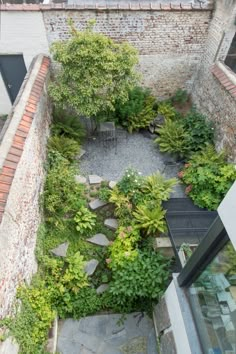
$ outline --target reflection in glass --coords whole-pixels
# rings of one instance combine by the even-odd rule
[[[189,289],[190,301],[203,349],[204,354],[236,354],[236,252],[230,241],[229,241],[225,247],[221,250],[213,260],[192,285]]]

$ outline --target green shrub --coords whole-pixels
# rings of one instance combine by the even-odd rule
[[[18,309],[14,318],[8,318],[2,321],[5,323],[10,330],[20,347],[20,354],[45,354],[44,348],[48,335],[48,331],[56,315],[55,311],[52,308],[51,300],[52,296],[50,290],[46,288],[42,282],[37,288],[32,287],[22,287],[18,289],[17,298],[21,301],[21,305]]]
[[[122,105],[119,102],[116,107],[116,114],[118,118],[120,124],[127,128],[129,132],[133,132],[135,130],[139,130],[139,129],[148,127],[150,123],[155,117],[157,113],[156,110],[156,102],[155,98],[151,95],[149,90],[141,87],[136,87],[131,91],[129,93],[129,99],[126,103]]]
[[[101,186],[98,193],[99,197],[99,199],[105,202],[108,202],[111,194],[111,191],[108,186]]]
[[[182,105],[186,103],[188,100],[189,96],[186,90],[180,89],[178,89],[175,93],[171,100],[173,101],[171,102],[182,104]]]
[[[186,132],[187,132],[187,136],[186,143],[190,152],[194,152],[205,148],[205,145],[213,143],[214,135],[214,128],[212,122],[207,120],[205,116],[199,113],[194,107],[185,117],[182,121],[183,122],[183,126]]]
[[[62,136],[70,138],[75,140],[79,142],[83,139],[85,135],[85,131],[80,122],[79,117],[69,113],[63,110],[54,108],[53,115],[53,124],[51,130],[52,135]]]
[[[128,260],[131,261],[138,256],[138,246],[137,244],[140,239],[140,235],[137,229],[132,226],[126,227],[119,227],[116,234],[116,238],[109,248],[109,252],[110,258],[107,259],[108,266],[114,271]]]
[[[52,168],[48,172],[45,184],[43,196],[44,208],[46,219],[48,222],[52,223],[57,227],[63,227],[64,218],[69,215],[73,216],[78,209],[85,203],[82,197],[82,185],[76,184],[74,179],[75,173],[74,168],[70,166],[67,160],[63,159],[58,163],[54,164]]]
[[[136,227],[143,231],[145,235],[150,236],[148,235],[156,236],[160,233],[162,233],[166,231],[166,225],[164,217],[165,217],[165,212],[160,205],[157,204],[156,206],[143,205],[139,205],[136,210],[133,214],[133,215],[135,219],[135,223]]]
[[[157,202],[160,203],[169,199],[169,198],[174,186],[177,184],[177,178],[165,179],[159,172],[157,173],[149,176],[144,179],[144,183],[142,188],[143,194],[147,195],[146,200],[151,201],[155,203]]]
[[[155,144],[156,142],[159,146],[161,152],[166,152],[177,155],[177,157],[183,158],[187,153],[188,151],[187,140],[188,136],[181,123],[177,121],[173,121],[169,119],[167,119],[164,124],[160,127],[158,131],[159,136],[156,140],[155,138]]]
[[[48,221],[53,223],[57,226],[63,222],[63,217],[65,217],[68,213],[73,215],[84,203],[84,201],[82,198],[82,193],[83,187],[75,182],[75,170],[69,163],[66,159],[60,158],[55,161],[53,165],[48,171],[46,180],[44,188],[44,192],[43,197],[45,214]]]
[[[131,202],[130,201],[128,196],[127,196],[119,190],[118,186],[117,186],[115,187],[114,187],[110,194],[109,202],[115,204],[115,215],[121,219],[128,218],[126,217],[131,217],[132,214],[131,213],[133,207]]]
[[[158,114],[162,115],[166,118],[164,119],[168,119],[172,120],[175,119],[177,113],[174,107],[168,102],[164,101],[165,102],[160,102],[158,105]]]
[[[86,232],[87,231],[91,231],[95,225],[96,223],[96,214],[92,213],[89,209],[83,206],[81,206],[79,210],[76,214],[74,218],[74,220],[76,223],[77,224],[76,229],[82,234]]]
[[[63,157],[71,162],[73,162],[76,156],[77,155],[78,155],[80,150],[80,146],[76,140],[63,136],[53,136],[49,138],[48,145],[48,151],[50,152],[55,151],[61,154]]]
[[[143,251],[139,250],[137,256],[132,259],[133,260],[128,259],[118,267],[117,267],[115,272],[112,273],[112,280],[110,284],[110,292],[115,298],[119,298],[124,305],[126,301],[132,300],[136,300],[139,298],[150,298],[156,301],[162,295],[166,287],[169,276],[168,266],[170,264],[165,257],[158,253],[153,251]]]
[[[205,150],[194,154],[187,165],[185,165],[184,170],[179,173],[179,177],[183,179],[183,182],[187,185],[186,189],[186,193],[193,199],[194,203],[200,207],[209,209],[210,210],[215,210],[218,206],[233,183],[236,178],[236,174],[235,165],[227,164],[224,159],[224,153],[217,154],[213,146],[207,146]]]

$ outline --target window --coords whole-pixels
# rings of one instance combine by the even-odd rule
[[[225,64],[233,71],[236,73],[236,32],[232,41],[231,45],[225,60]]]
[[[190,301],[203,349],[203,352],[209,354],[232,354],[236,353],[236,252],[230,240],[224,247],[214,258],[211,262],[201,273],[189,289]]]

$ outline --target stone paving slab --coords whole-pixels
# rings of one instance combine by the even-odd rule
[[[71,319],[61,321],[58,336],[58,340],[57,351],[63,354],[133,354],[157,354],[157,346],[153,322],[146,314],[138,313],[133,313],[127,315],[125,320],[118,326],[118,322],[121,318],[120,314],[100,315],[92,316],[83,318],[78,321]]]
[[[88,276],[92,275],[95,271],[99,263],[96,259],[91,259],[93,260],[88,261],[85,265],[84,269]]]
[[[104,246],[108,246],[110,242],[104,234],[98,233],[100,234],[97,234],[90,238],[86,239],[86,241],[96,245]]]
[[[101,201],[100,199],[96,199],[92,201],[89,204],[90,209],[95,210],[100,208],[108,204],[107,202]]]
[[[107,218],[109,219],[105,219],[104,224],[107,227],[112,230],[116,230],[118,228],[118,224],[117,219],[111,218]]]
[[[66,257],[67,251],[69,244],[68,242],[61,244],[57,247],[51,250],[51,254],[52,253],[56,256],[62,257]]]
[[[90,185],[95,184],[100,184],[103,180],[100,176],[96,175],[90,175],[88,176],[89,180],[89,183]]]
[[[77,183],[86,184],[87,180],[86,177],[79,175],[77,175],[76,174],[75,179]]]

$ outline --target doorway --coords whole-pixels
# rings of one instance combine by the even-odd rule
[[[16,98],[21,86],[27,72],[24,60],[23,55],[19,54],[17,55],[0,55],[0,71],[7,91],[12,104],[13,104]]]

